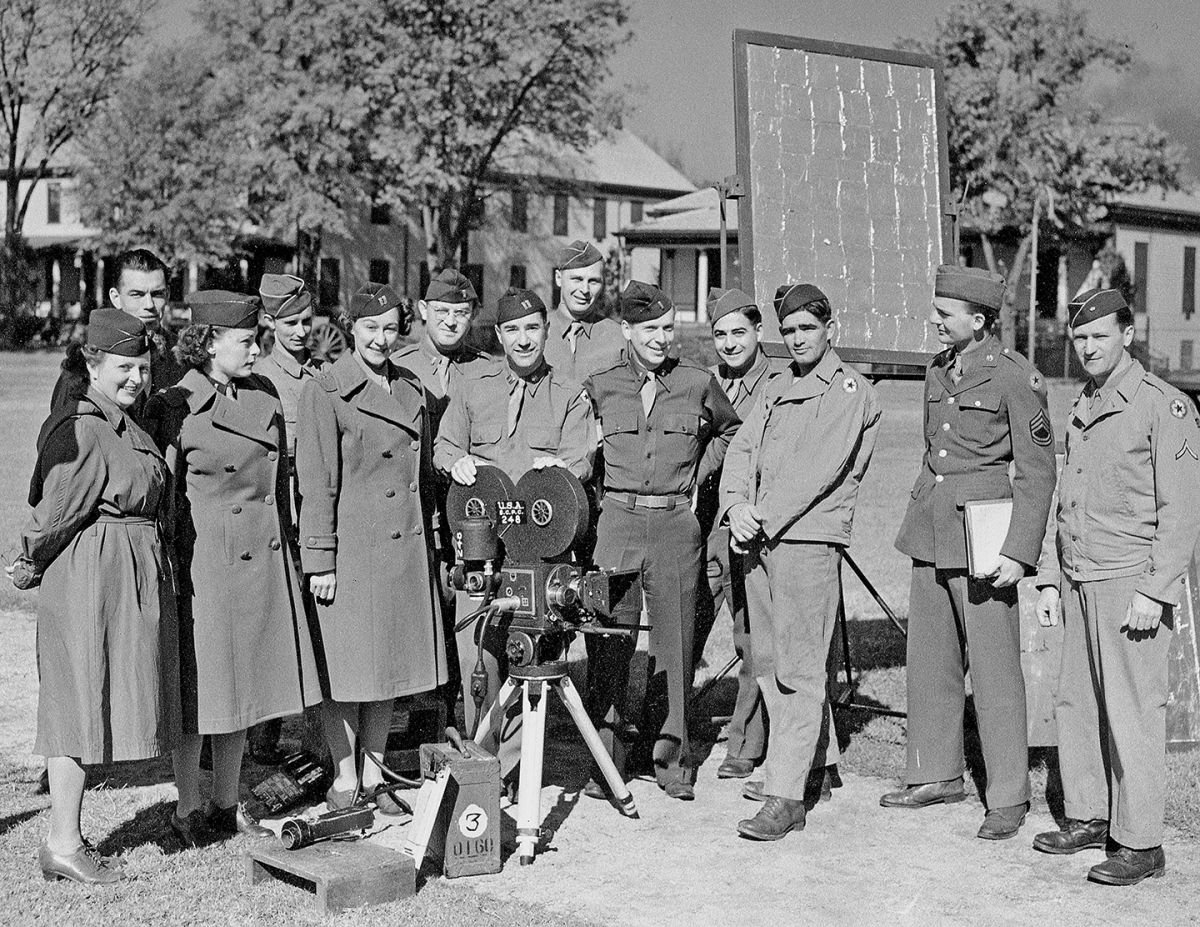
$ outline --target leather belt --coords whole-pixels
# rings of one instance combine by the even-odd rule
[[[96,523],[110,524],[114,523],[128,525],[157,525],[157,519],[142,516],[102,514],[96,518]]]
[[[625,492],[605,490],[604,499],[611,499],[618,503],[628,507],[652,509],[669,511],[682,506],[689,506],[691,499],[690,495],[680,493],[657,495],[643,495]]]

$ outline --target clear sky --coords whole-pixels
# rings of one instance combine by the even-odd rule
[[[632,99],[636,109],[627,126],[680,164],[694,181],[716,180],[734,171],[732,64],[732,31],[744,28],[864,45],[891,46],[898,37],[929,37],[948,0],[631,0],[634,37],[613,62],[616,81],[633,87]],[[1200,174],[1200,0],[1079,0],[1077,6],[1087,12],[1093,31],[1129,42],[1142,62],[1134,72],[1096,90],[1096,98],[1107,106],[1115,119],[1151,120],[1190,150],[1194,174]],[[158,14],[163,35],[190,32],[189,12],[203,0],[163,0]]]

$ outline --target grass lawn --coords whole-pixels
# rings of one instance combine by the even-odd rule
[[[36,685],[33,646],[36,593],[21,593],[0,582],[0,844],[0,903],[5,923],[90,924],[206,924],[317,923],[320,919],[298,903],[294,889],[278,884],[250,887],[241,876],[240,841],[194,849],[181,848],[166,825],[175,795],[166,761],[93,771],[94,786],[85,800],[85,830],[104,850],[124,852],[137,879],[115,890],[84,890],[38,880],[34,853],[46,830],[47,797],[31,793],[41,762],[28,754],[33,737]],[[851,553],[902,618],[907,612],[909,562],[891,547],[920,458],[920,385],[893,381],[879,386],[885,413],[878,449],[862,490]],[[38,426],[43,420],[57,365],[56,355],[0,354],[0,416],[5,440],[0,448],[0,551],[10,550],[26,515],[25,499]],[[415,899],[338,917],[333,923],[453,925],[480,923],[503,925],[577,925],[588,923],[527,905],[496,902],[473,893],[469,884],[433,879],[422,887]],[[863,588],[847,573],[846,598],[855,663],[860,671],[860,699],[903,710],[905,702],[904,643]],[[851,710],[838,715],[839,727],[848,744],[842,763],[847,771],[891,780],[902,774],[904,760],[904,721]],[[1200,753],[1169,755],[1167,820],[1190,836],[1200,836]],[[720,618],[711,636],[698,683],[709,677],[732,653],[728,621]],[[728,715],[735,684],[728,679],[716,685],[697,716]],[[682,331],[685,356],[707,364],[710,352],[706,329]],[[1043,751],[1034,756],[1036,801],[1044,801],[1054,751]],[[1053,421],[1061,422],[1075,387],[1065,383],[1052,388]],[[702,746],[714,750],[715,728],[699,723]]]

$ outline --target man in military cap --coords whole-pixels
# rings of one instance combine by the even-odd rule
[[[604,258],[592,243],[576,240],[559,251],[556,257],[554,281],[560,292],[559,304],[550,317],[546,351],[547,360],[556,370],[574,380],[581,381],[589,375],[612,366],[618,362],[625,347],[625,340],[619,323],[602,315],[604,287]]]
[[[595,422],[590,403],[579,387],[547,363],[544,355],[548,313],[542,300],[531,290],[511,289],[498,301],[496,331],[506,361],[475,378],[465,379],[453,393],[439,430],[433,456],[435,466],[460,485],[474,485],[478,465],[490,464],[502,470],[515,482],[529,470],[562,466],[581,480],[589,479],[595,447]],[[459,632],[456,640],[463,690],[466,729],[474,730],[477,716],[470,678],[480,656],[487,672],[487,696],[483,710],[494,700],[507,673],[505,656],[506,634],[494,625],[483,630],[482,652],[478,642],[479,628],[474,625]],[[514,703],[500,730],[500,756],[503,776],[510,776],[519,758],[520,705]],[[465,616],[479,607],[481,600],[461,591],[456,594],[456,614]]]
[[[1184,395],[1144,369],[1128,352],[1134,334],[1132,312],[1118,291],[1093,289],[1079,295],[1069,306],[1072,342],[1089,378],[1069,415],[1055,531],[1049,533],[1042,554],[1037,613],[1043,626],[1063,621],[1062,664],[1054,702],[1066,818],[1058,830],[1036,835],[1034,848],[1054,855],[1108,847],[1107,858],[1090,869],[1088,879],[1105,884],[1129,885],[1166,872],[1162,844],[1165,772],[1165,708],[1168,698],[1168,648],[1198,531],[1195,513],[1200,502],[1200,429],[1195,406]]]
[[[946,350],[934,357],[925,378],[925,454],[895,546],[913,559],[907,646],[908,738],[907,787],[881,796],[884,807],[914,808],[963,800],[963,752],[964,676],[969,664],[977,721],[987,775],[986,816],[977,836],[992,840],[1014,837],[1024,820],[1030,794],[1024,681],[1021,668],[1017,582],[1037,564],[1055,482],[1054,445],[1043,378],[1024,357],[1004,347],[992,331],[1004,297],[1004,278],[981,270],[942,265],[936,272],[934,304],[929,319]],[[967,501],[1012,498],[1011,518],[996,571],[989,576],[969,576],[963,507]]]
[[[292,524],[298,526],[295,459],[298,426],[297,409],[301,388],[321,369],[322,361],[312,356],[307,342],[314,324],[313,297],[301,278],[286,274],[263,274],[258,290],[263,310],[262,323],[274,335],[270,353],[260,355],[253,367],[253,372],[262,375],[275,387],[282,407],[288,451],[291,497],[293,501]],[[249,753],[256,762],[274,764],[283,760],[278,745],[283,719],[273,719],[252,729],[248,738]]]
[[[587,378],[584,385],[602,425],[605,467],[603,477],[605,495],[598,527],[594,560],[603,569],[640,570],[650,630],[650,662],[640,735],[653,743],[653,758],[657,782],[672,798],[691,800],[694,795],[688,761],[686,702],[692,682],[695,605],[699,589],[703,539],[690,505],[692,490],[720,466],[730,439],[741,421],[711,372],[668,356],[674,337],[675,307],[657,287],[631,280],[620,295],[621,327],[629,348],[621,361]],[[589,710],[618,768],[624,772],[625,758],[620,734],[633,643],[622,639],[588,638]],[[604,789],[594,777],[585,790],[591,797],[605,797]]]
[[[755,672],[772,724],[761,793],[766,802],[754,817],[738,823],[739,834],[755,840],[775,840],[805,827],[810,768],[822,771],[837,755],[827,694],[827,661],[841,593],[840,553],[848,545],[858,490],[876,444],[881,411],[873,386],[839,358],[830,343],[836,327],[829,302],[822,290],[808,283],[780,287],[775,300],[781,335],[793,361],[786,370],[766,383],[728,450],[720,487],[720,520],[728,524],[736,548],[748,551],[746,579]]]
[[[702,589],[697,601],[694,665],[699,665],[708,635],[723,604],[728,606],[733,623],[733,646],[739,659],[737,694],[731,718],[726,728],[727,755],[716,771],[719,778],[747,778],[762,758],[765,745],[765,714],[753,667],[741,556],[729,557],[729,526],[716,523],[721,472],[718,468],[700,487],[697,498],[697,517],[706,543],[708,596]],[[770,364],[759,346],[762,324],[761,312],[751,297],[740,290],[712,288],[708,294],[707,306],[714,346],[720,362],[708,369],[714,375],[740,418],[746,420],[756,396],[770,377]]]
[[[113,306],[142,321],[150,337],[151,376],[142,397],[132,410],[136,417],[151,392],[174,385],[186,371],[172,354],[174,337],[162,324],[168,304],[167,267],[157,256],[145,249],[134,249],[122,253],[116,260],[116,285],[110,288],[108,295]],[[86,379],[65,370],[59,376],[52,393],[50,409],[54,410],[65,404],[77,402],[86,393],[88,385]]]

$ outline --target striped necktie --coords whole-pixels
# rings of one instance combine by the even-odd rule
[[[645,416],[648,419],[654,404],[657,388],[656,375],[652,372],[647,372],[645,380],[640,390],[640,394]]]
[[[526,386],[526,380],[517,377],[509,398],[507,412],[507,436],[512,437],[515,432],[523,404]]]

